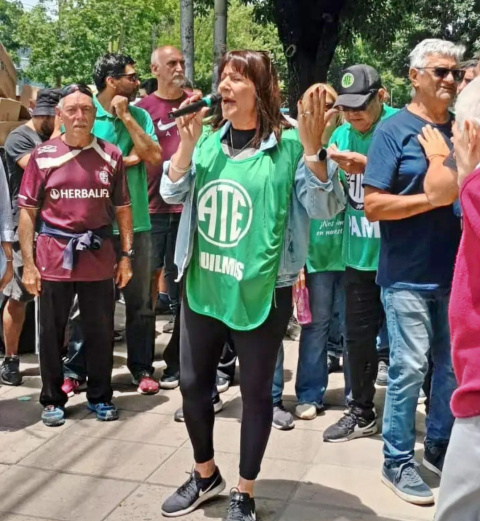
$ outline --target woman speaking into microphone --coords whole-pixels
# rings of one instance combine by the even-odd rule
[[[322,150],[322,136],[326,121],[333,112],[325,114],[325,92],[319,88],[304,102],[299,102],[299,129],[292,129],[280,113],[281,102],[277,74],[267,53],[243,50],[226,53],[219,68],[219,93],[222,97],[221,110],[212,118],[210,128],[202,127],[207,109],[177,119],[181,141],[162,177],[160,193],[168,203],[184,203],[178,235],[175,258],[181,276],[185,277],[180,326],[180,383],[185,421],[194,452],[195,465],[190,477],[162,506],[163,516],[174,517],[188,513],[225,489],[225,483],[215,462],[213,443],[214,411],[211,397],[216,381],[216,369],[226,337],[230,333],[237,351],[240,367],[240,384],[243,406],[240,455],[240,477],[237,487],[232,489],[226,521],[255,521],[254,486],[270,434],[273,410],[271,390],[277,354],[292,312],[292,287],[306,259],[309,231],[309,218],[330,219],[344,207],[344,194],[338,182],[327,170],[326,151]],[[182,107],[199,99],[192,96]]]

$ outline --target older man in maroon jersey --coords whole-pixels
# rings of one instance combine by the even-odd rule
[[[112,402],[111,374],[113,363],[114,280],[120,288],[127,284],[131,276],[132,217],[129,197],[121,151],[114,146],[93,136],[91,131],[95,118],[95,108],[91,91],[85,85],[77,84],[65,88],[57,110],[65,129],[65,133],[38,146],[33,153],[24,174],[18,200],[20,209],[19,236],[24,263],[23,282],[28,291],[40,298],[40,369],[42,380],[41,402],[44,407],[42,419],[46,426],[62,425],[65,420],[64,407],[68,399],[62,388],[63,379],[62,358],[64,335],[73,298],[77,295],[84,326],[88,379],[87,397],[89,409],[96,413],[98,420],[116,420],[119,414]],[[116,218],[119,226],[122,251],[118,266],[113,245],[112,223]],[[35,223],[39,213],[41,220],[35,255],[33,251]]]

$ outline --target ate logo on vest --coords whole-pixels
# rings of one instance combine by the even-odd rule
[[[362,185],[364,176],[364,174],[359,174],[351,175],[347,174],[348,188],[348,201],[351,207],[356,210],[364,210],[364,189]]]
[[[253,207],[251,199],[244,187],[235,181],[224,179],[209,181],[200,191],[198,198],[198,210],[199,232],[205,240],[216,246],[229,248],[237,246],[243,237],[248,233],[253,217]]]

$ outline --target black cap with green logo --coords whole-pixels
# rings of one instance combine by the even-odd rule
[[[379,74],[372,66],[361,64],[349,67],[343,71],[341,81],[339,92],[339,96],[336,101],[334,106],[337,107],[339,106],[349,108],[358,109],[366,105],[377,91],[382,87],[382,82]]]

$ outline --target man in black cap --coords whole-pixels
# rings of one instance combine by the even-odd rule
[[[25,288],[22,283],[23,265],[22,257],[18,240],[18,195],[24,171],[35,147],[50,138],[57,126],[55,109],[60,98],[60,89],[43,89],[38,92],[36,105],[32,113],[32,119],[25,124],[12,131],[8,136],[5,143],[6,163],[13,210],[13,219],[15,230],[15,241],[13,245],[13,259],[14,277],[4,290],[4,294],[8,299],[3,312],[3,323],[5,350],[5,358],[0,369],[0,382],[5,385],[19,386],[22,382],[20,370],[18,352],[19,341],[25,318],[26,304],[34,298]]]
[[[383,88],[379,72],[367,65],[354,65],[343,71],[339,96],[334,106],[344,113],[346,123],[337,128],[330,139],[329,157],[338,163],[341,177],[348,186],[348,192],[344,236],[344,246],[346,301],[346,342],[352,390],[349,408],[341,419],[324,432],[324,440],[331,442],[346,441],[354,438],[372,435],[377,432],[376,416],[373,403],[378,368],[385,372],[389,356],[377,356],[376,339],[384,319],[383,307],[380,298],[380,288],[375,283],[380,243],[380,233],[378,223],[369,223],[364,212],[363,176],[367,163],[367,154],[374,131],[379,122],[393,115],[396,111],[384,104],[386,92]]]

